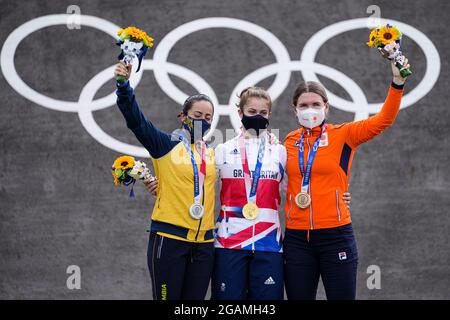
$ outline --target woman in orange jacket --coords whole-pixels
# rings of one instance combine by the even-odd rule
[[[284,142],[287,152],[287,165],[288,185],[285,204],[286,224],[285,238],[283,243],[285,258],[285,282],[288,299],[315,299],[319,278],[321,276],[328,299],[356,299],[357,250],[351,222],[350,211],[342,200],[342,194],[347,191],[351,165],[356,147],[380,134],[393,123],[399,111],[405,80],[392,62],[393,80],[383,107],[379,113],[365,120],[338,125],[328,124],[325,120],[329,110],[329,104],[325,90],[321,84],[310,81],[301,83],[296,89],[293,98],[293,110],[300,124],[300,128],[289,133]],[[404,65],[410,67],[406,58]]]

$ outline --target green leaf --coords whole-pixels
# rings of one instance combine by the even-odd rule
[[[116,170],[115,168],[115,173],[118,178],[121,179],[122,179],[122,177],[124,173],[122,169],[117,168]]]

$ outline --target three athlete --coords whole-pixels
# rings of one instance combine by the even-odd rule
[[[180,117],[183,129],[180,134],[167,134],[154,127],[141,112],[128,81],[117,88],[117,103],[127,122],[128,126],[150,153],[158,180],[156,201],[153,212],[148,254],[149,267],[155,299],[204,299],[212,275],[212,299],[283,299],[283,278],[289,299],[315,299],[318,280],[322,275],[328,299],[354,299],[356,291],[357,252],[349,212],[346,201],[349,174],[354,151],[357,146],[379,134],[392,123],[399,109],[404,80],[393,66],[393,82],[386,102],[379,114],[366,120],[337,126],[327,124],[325,120],[329,107],[324,89],[318,83],[306,82],[299,85],[294,95],[293,106],[301,127],[288,135],[284,146],[273,141],[267,133],[272,103],[269,95],[262,88],[250,87],[241,93],[239,107],[243,128],[238,136],[218,146],[214,152],[202,139],[211,124],[214,108],[210,99],[204,95],[191,96],[186,100]],[[280,202],[280,184],[286,172],[289,177],[286,198],[286,238],[282,241],[278,210]],[[220,190],[221,206],[214,238],[214,184],[217,169],[221,184]],[[119,62],[114,73],[129,78],[130,68]],[[215,238],[215,259],[213,244]]]

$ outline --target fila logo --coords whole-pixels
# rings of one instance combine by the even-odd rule
[[[275,282],[272,277],[270,277],[263,283],[266,285],[274,285],[275,283]]]
[[[346,260],[347,258],[345,250],[344,252],[340,252],[338,253],[339,259],[340,260]]]
[[[221,287],[220,290],[221,292],[225,292],[226,288],[226,287],[225,283],[221,283]]]

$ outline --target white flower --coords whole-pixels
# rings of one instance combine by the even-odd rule
[[[136,161],[134,166],[131,171],[130,169],[129,175],[135,179],[137,180],[144,179],[145,175],[145,174],[148,170],[145,163],[142,161]]]
[[[125,39],[123,43],[122,45],[121,43],[121,48],[125,56],[129,56],[133,58],[134,58],[139,55],[140,51],[143,46],[143,43],[141,42],[135,42],[128,40],[130,39]]]

